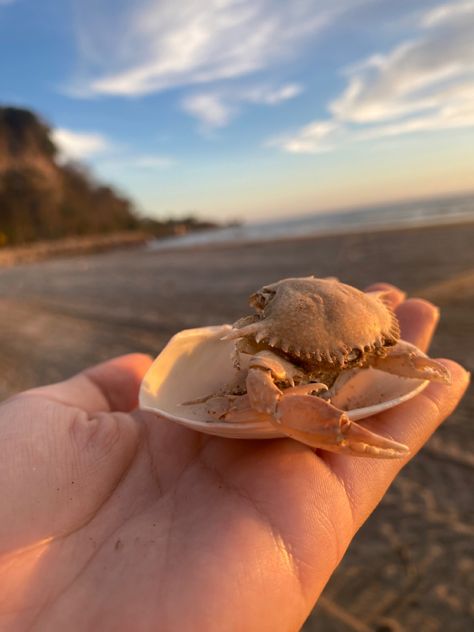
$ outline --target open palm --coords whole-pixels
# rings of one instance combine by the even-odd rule
[[[374,508],[405,461],[382,461],[314,451],[291,440],[244,442],[201,435],[135,410],[139,382],[151,362],[146,356],[130,355],[99,365],[65,382],[24,393],[0,404],[0,630],[71,631],[236,630],[298,630],[359,527]],[[446,361],[453,375],[452,387],[434,383],[413,400],[366,422],[367,426],[410,446],[414,454],[458,402],[467,384],[467,373],[455,363]],[[436,324],[437,310],[422,300],[403,301],[402,293],[392,289],[392,300],[402,324],[403,337],[426,349]]]

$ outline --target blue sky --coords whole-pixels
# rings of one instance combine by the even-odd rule
[[[415,0],[163,0],[0,0],[0,101],[35,109],[55,128],[55,137],[65,156],[86,162],[98,177],[113,183],[133,198],[141,209],[154,216],[182,215],[191,212],[216,219],[258,219],[474,189],[474,0],[453,0],[449,3]]]

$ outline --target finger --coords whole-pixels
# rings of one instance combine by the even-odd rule
[[[56,384],[31,390],[26,394],[46,397],[65,404],[76,407],[91,413],[103,411],[116,411],[129,412],[138,406],[138,393],[141,382],[152,361],[149,356],[141,354],[129,354],[105,362],[85,370],[69,379]]]
[[[469,383],[469,373],[456,363],[448,360],[441,361],[450,371],[453,379],[451,385],[432,383],[417,397],[374,418],[364,424],[368,429],[408,446],[410,450],[410,456],[404,459],[383,461],[367,458],[353,458],[340,455],[326,453],[321,456],[330,466],[340,479],[347,493],[354,519],[355,528],[359,527],[375,507],[398,472],[417,452],[446,417],[450,415],[459,402]]]
[[[364,291],[367,292],[378,292],[376,291],[384,292],[384,302],[388,304],[394,310],[398,305],[404,301],[406,294],[401,290],[395,286],[387,283],[379,282],[366,287]]]
[[[396,310],[396,314],[400,324],[401,330],[401,338],[415,345],[423,351],[427,351],[439,319],[439,311],[437,307],[423,299],[414,298],[407,300],[399,305]]]

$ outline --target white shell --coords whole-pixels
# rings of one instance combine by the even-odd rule
[[[221,340],[231,330],[230,324],[181,331],[172,338],[153,363],[142,381],[139,396],[140,409],[151,411],[162,417],[203,433],[233,438],[263,439],[283,436],[267,421],[238,422],[218,421],[209,415],[205,404],[183,405],[183,403],[205,397],[218,392],[225,385],[237,379],[239,372],[234,366],[232,356],[236,340]],[[415,396],[428,385],[428,381],[400,377],[370,368],[343,374],[340,380],[340,388],[333,387],[336,392],[330,402],[346,412],[349,418],[354,421],[365,418],[395,406]]]

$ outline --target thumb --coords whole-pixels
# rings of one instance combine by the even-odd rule
[[[138,394],[140,383],[151,364],[152,360],[149,356],[136,353],[114,358],[89,368],[78,374],[62,382],[34,389],[28,392],[29,394],[40,395],[52,400],[76,407],[91,413],[99,411],[121,411],[128,412],[134,409],[138,404]]]

